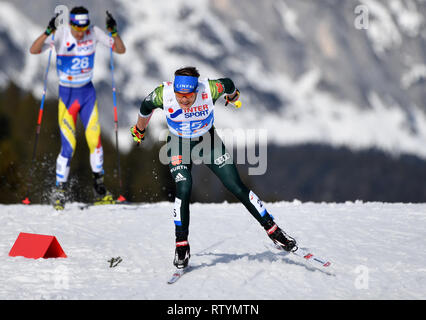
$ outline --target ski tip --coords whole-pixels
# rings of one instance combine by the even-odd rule
[[[27,196],[23,201],[22,199],[22,203],[28,205],[31,203],[31,202]]]

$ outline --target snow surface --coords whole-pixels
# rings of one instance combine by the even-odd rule
[[[0,205],[1,240],[0,245],[0,299],[162,299],[231,300],[250,299],[258,300],[297,299],[426,299],[426,256],[425,252],[426,204],[380,203],[364,203],[360,201],[343,203],[303,203],[296,200],[292,202],[266,203],[267,207],[281,227],[298,240],[301,247],[308,247],[319,256],[327,257],[333,264],[329,269],[319,270],[294,255],[284,255],[270,249],[270,241],[263,230],[241,204],[192,204],[190,237],[192,270],[173,285],[166,284],[174,269],[172,262],[174,251],[174,227],[171,215],[173,203],[166,202],[151,204],[109,205],[80,210],[81,203],[70,203],[63,212],[57,212],[48,205]],[[68,257],[66,258],[34,259],[7,256],[20,232],[55,235]],[[110,268],[109,259],[119,256],[124,260],[114,268]]]

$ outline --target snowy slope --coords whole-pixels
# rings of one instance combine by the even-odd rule
[[[2,228],[0,239],[0,299],[202,299],[253,299],[257,300],[296,299],[426,299],[426,256],[425,252],[426,204],[352,203],[302,203],[295,201],[266,204],[276,221],[290,234],[297,238],[302,247],[310,247],[319,255],[327,256],[334,264],[326,272],[318,270],[291,255],[280,255],[268,249],[269,240],[264,232],[242,206],[237,204],[192,204],[190,241],[192,254],[191,262],[193,269],[174,285],[165,284],[173,269],[172,262],[174,247],[173,223],[171,217],[172,203],[143,204],[95,207],[80,211],[78,202],[70,204],[64,212],[56,212],[48,205],[0,205],[0,224]],[[56,259],[29,259],[21,257],[9,257],[8,253],[20,232],[55,235],[68,257]],[[123,260],[116,268],[110,268],[108,260],[119,255]]]

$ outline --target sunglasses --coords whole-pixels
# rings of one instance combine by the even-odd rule
[[[184,98],[182,97],[191,98],[195,95],[195,92],[186,93],[176,92],[175,91],[175,95],[179,98]]]
[[[89,26],[89,25],[81,27],[82,26],[78,26],[71,24],[70,24],[72,29],[78,32],[82,32],[87,30]]]

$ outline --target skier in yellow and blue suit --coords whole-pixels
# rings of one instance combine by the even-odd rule
[[[101,138],[101,132],[95,88],[92,83],[94,62],[96,46],[98,42],[118,53],[125,53],[125,46],[117,32],[117,25],[111,14],[107,12],[106,25],[112,36],[109,36],[98,27],[90,25],[89,12],[85,7],[75,7],[70,12],[70,19],[69,24],[56,29],[55,21],[56,17],[51,19],[45,32],[35,40],[30,49],[31,53],[38,54],[54,46],[57,56],[57,71],[59,79],[59,92],[58,121],[61,139],[61,149],[56,162],[56,186],[52,198],[53,205],[58,210],[63,209],[66,201],[66,189],[70,168],[70,163],[76,147],[76,122],[79,115],[85,129],[85,136],[90,152],[90,163],[93,174],[95,203],[113,203],[114,199],[104,186],[103,153]]]
[[[223,95],[228,103],[237,103],[240,93],[230,78],[210,79],[199,80],[199,71],[192,66],[179,69],[175,71],[174,81],[165,82],[152,91],[142,102],[139,111],[137,122],[130,130],[134,141],[140,144],[144,138],[146,129],[154,110],[163,108],[170,134],[167,139],[169,168],[176,185],[176,193],[173,211],[176,245],[173,263],[178,269],[183,269],[188,266],[190,255],[190,248],[188,239],[190,219],[190,202],[193,181],[191,171],[194,163],[204,163],[222,182],[227,189],[245,206],[248,211],[266,231],[270,239],[279,247],[287,251],[294,251],[298,249],[295,239],[286,234],[274,221],[273,217],[267,210],[258,196],[243,183],[231,156],[224,144],[216,132],[214,125],[214,115],[215,103]]]

